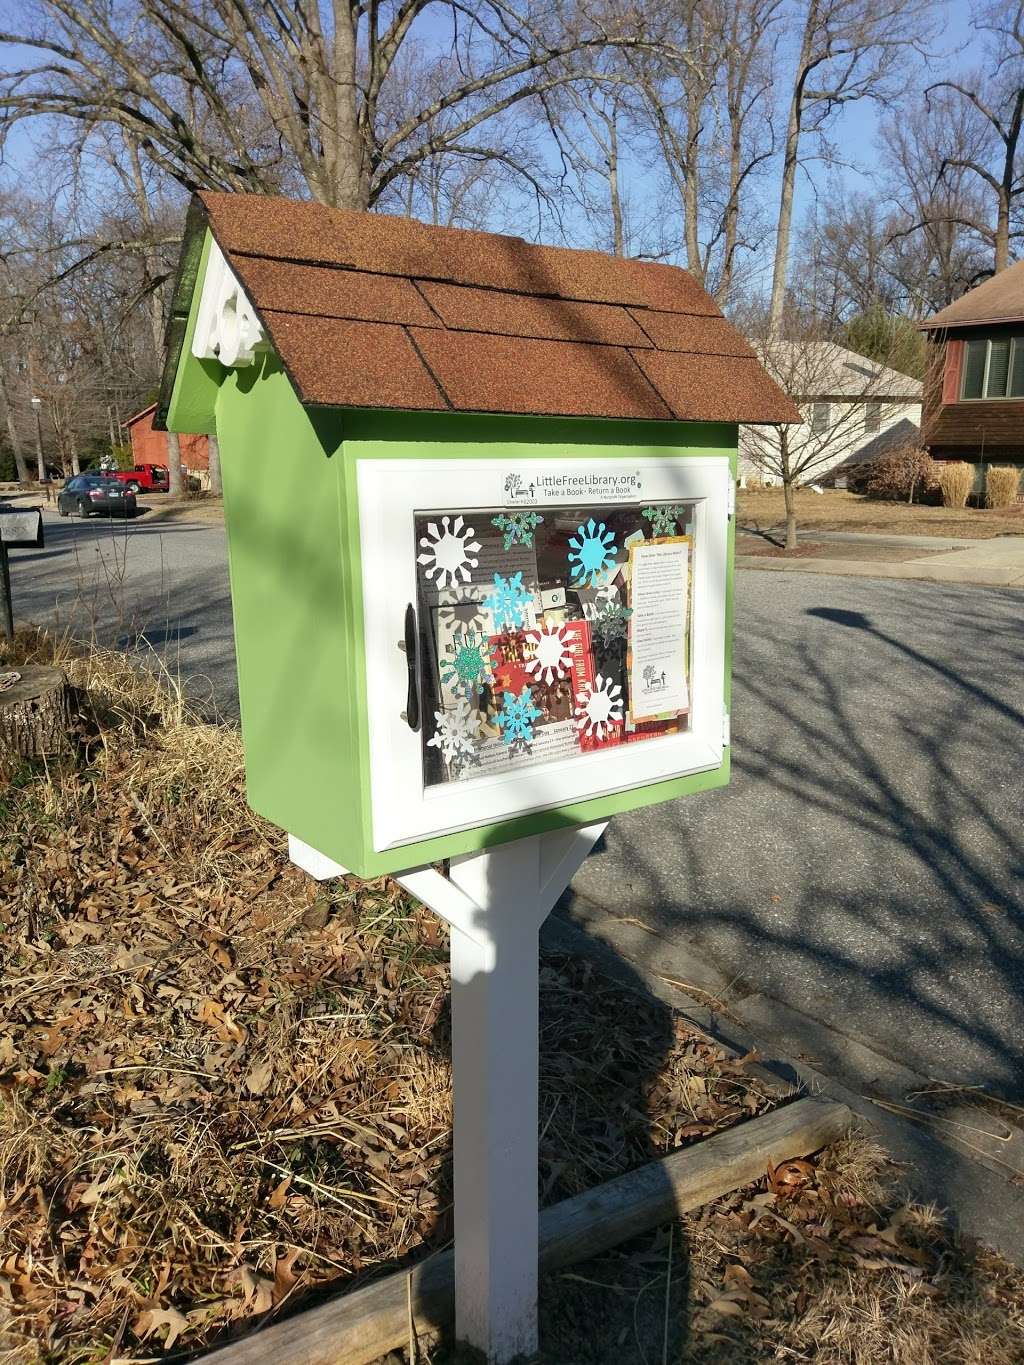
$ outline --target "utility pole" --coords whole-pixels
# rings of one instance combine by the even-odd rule
[[[46,471],[43,453],[41,418],[42,399],[33,395],[30,401],[34,413],[36,442],[37,466],[38,479],[41,484],[46,482]]]

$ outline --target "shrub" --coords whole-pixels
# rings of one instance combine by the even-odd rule
[[[877,498],[912,501],[915,493],[919,494],[935,486],[938,478],[936,465],[927,452],[919,447],[909,444],[896,447],[880,456],[857,472],[855,488]]]
[[[985,507],[990,508],[1005,508],[1014,505],[1018,496],[1020,484],[1021,472],[1020,468],[1015,466],[991,466],[988,470],[985,487]]]
[[[939,477],[944,506],[954,508],[964,508],[974,485],[975,471],[973,465],[960,461],[941,462]]]

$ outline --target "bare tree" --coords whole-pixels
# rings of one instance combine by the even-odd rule
[[[938,167],[939,175],[961,171],[972,173],[995,199],[994,223],[981,216],[968,224],[977,232],[991,240],[995,273],[1010,265],[1011,221],[1017,200],[1024,192],[1024,175],[1021,163],[1021,132],[1024,119],[1024,0],[991,0],[976,8],[972,26],[989,37],[987,60],[983,69],[956,79],[941,80],[928,87],[926,95],[938,90],[951,92],[966,104],[978,124],[973,136],[970,130],[950,146]]]
[[[787,424],[776,427],[745,427],[741,429],[741,455],[754,466],[782,484],[786,514],[786,549],[797,548],[796,489],[802,485],[811,484],[869,440],[870,429],[884,430],[892,426],[906,405],[921,401],[919,387],[914,380],[895,375],[884,365],[852,354],[832,340],[805,332],[800,340],[786,341],[773,332],[755,342],[765,366],[804,413],[803,425]]]
[[[501,155],[501,146],[488,140],[488,128],[505,111],[581,74],[575,63],[612,45],[647,48],[642,14],[608,5],[604,11],[515,0],[367,0],[367,4],[298,0],[135,0],[129,11],[102,0],[26,0],[19,8],[21,27],[0,32],[0,43],[12,44],[12,67],[0,82],[0,108],[7,114],[7,128],[27,116],[56,115],[84,126],[115,125],[169,178],[184,186],[267,192],[301,189],[322,203],[363,210],[395,194],[423,162],[443,152],[454,156]],[[26,48],[39,59],[24,66],[19,58]],[[434,23],[420,22],[429,9]]]
[[[804,0],[803,21],[790,87],[781,176],[769,323],[776,334],[780,334],[787,291],[796,177],[805,137],[823,133],[833,115],[842,107],[863,98],[884,98],[891,88],[892,79],[911,46],[923,39],[924,20],[932,7],[931,0]]]
[[[632,237],[628,224],[629,213],[626,189],[623,181],[621,148],[628,135],[628,125],[636,119],[629,77],[621,75],[605,82],[591,81],[573,83],[542,99],[548,125],[566,166],[574,173],[577,199],[590,221],[608,222],[606,245],[614,255],[625,256]]]
[[[0,401],[3,405],[6,429],[14,460],[18,483],[28,483],[30,479],[29,470],[21,435],[16,421],[7,380],[5,357],[0,353]]]

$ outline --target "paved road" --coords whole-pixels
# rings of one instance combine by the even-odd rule
[[[932,583],[739,572],[738,581],[732,786],[722,792],[618,819],[575,881],[576,893],[676,936],[727,974],[872,1043],[876,1048],[932,1076],[985,1084],[1024,1103],[1024,616],[1024,592]],[[213,696],[225,716],[237,714],[223,531],[206,525],[144,523],[55,523],[47,551],[16,556],[13,569],[17,607],[27,616],[75,610],[110,638],[128,638],[140,630],[201,696]]]
[[[12,589],[17,617],[42,624],[71,625],[78,636],[140,649],[186,683],[193,701],[233,720],[238,715],[224,527],[201,521],[148,521],[145,514],[130,522],[96,517],[82,522],[45,513],[46,549],[11,553]]]

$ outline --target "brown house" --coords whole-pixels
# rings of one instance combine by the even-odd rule
[[[924,389],[921,440],[934,458],[961,460],[978,464],[978,487],[983,481],[984,467],[992,463],[1024,465],[1024,260],[991,278],[921,324],[930,349]]]

